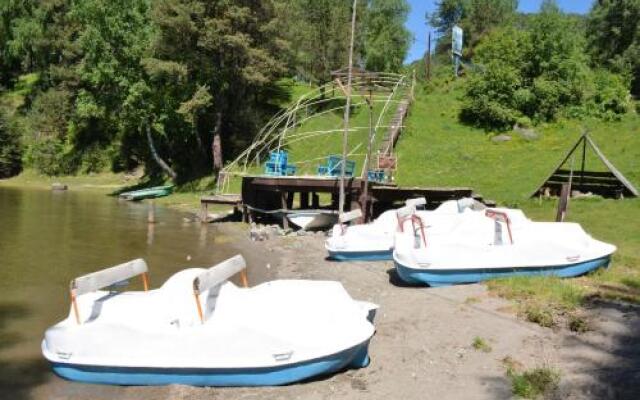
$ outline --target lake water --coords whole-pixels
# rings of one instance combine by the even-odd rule
[[[156,224],[147,224],[148,204],[124,202],[107,195],[87,192],[37,190],[0,187],[0,398],[29,398],[25,395],[31,387],[53,378],[40,352],[40,342],[47,327],[66,317],[69,310],[69,281],[75,277],[136,258],[144,258],[149,266],[151,287],[157,287],[178,270],[192,266],[207,267],[238,253],[249,244],[245,234],[237,233],[236,237],[221,233],[221,228],[211,224],[184,221],[185,214],[169,209],[156,207]],[[249,279],[252,284],[265,279],[267,259],[254,252],[245,255],[252,267],[249,271]],[[139,279],[133,279],[131,287],[136,289],[140,287]]]

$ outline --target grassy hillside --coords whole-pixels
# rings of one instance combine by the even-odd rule
[[[289,152],[289,163],[297,166],[297,175],[316,175],[318,166],[326,163],[326,157],[333,154],[342,154],[342,142],[344,123],[344,113],[345,99],[338,86],[326,90],[327,101],[307,107],[301,107],[295,115],[291,114],[290,121],[296,127],[287,129],[281,147]],[[400,102],[409,94],[409,85],[401,87],[394,95],[389,91],[373,92],[373,107],[371,113],[367,101],[368,93],[354,91],[350,117],[350,127],[347,150],[348,159],[356,162],[355,175],[361,175],[367,150],[367,143],[369,135],[369,118],[373,119],[373,125],[377,127],[372,144],[372,154],[376,154]],[[291,100],[288,106],[293,106],[302,96],[306,99],[319,93],[317,87],[296,83],[291,85]],[[264,170],[264,161],[267,154],[260,154],[262,161],[258,166],[254,163],[248,166],[247,171],[243,171],[243,162],[231,168],[231,172],[245,172],[251,174],[262,174]],[[241,185],[241,178],[231,176],[225,185],[225,192],[239,192]],[[274,134],[283,131],[284,119],[278,129],[274,130]],[[277,146],[278,141],[273,141],[269,148],[274,150]]]
[[[527,198],[551,172],[580,136],[583,128],[588,130],[596,143],[606,155],[636,186],[640,187],[640,116],[631,113],[618,122],[606,122],[599,120],[563,121],[534,128],[540,136],[538,140],[528,141],[511,131],[512,140],[498,143],[491,141],[492,133],[462,125],[457,118],[461,102],[463,80],[453,82],[441,82],[441,86],[429,93],[423,90],[418,92],[405,130],[397,147],[399,159],[398,183],[404,185],[471,186],[486,197],[505,202],[519,201]],[[587,169],[600,170],[604,167],[591,153],[587,160]],[[580,158],[576,157],[574,167],[579,168]]]
[[[457,117],[461,104],[464,80],[454,81],[441,80],[430,90],[419,90],[404,132],[397,147],[399,160],[398,183],[404,185],[449,186],[470,186],[485,196],[504,204],[522,208],[529,217],[535,220],[554,221],[557,199],[529,199],[530,195],[552,171],[579,137],[583,128],[587,129],[606,156],[636,187],[640,187],[640,116],[632,113],[615,123],[592,119],[584,121],[567,120],[535,127],[539,136],[538,140],[527,141],[514,132],[506,132],[512,137],[511,141],[495,143],[490,139],[496,132],[487,132],[460,124]],[[619,246],[610,269],[582,278],[569,280],[549,279],[518,279],[494,282],[490,286],[502,295],[515,299],[519,305],[519,311],[532,320],[557,321],[561,315],[574,312],[576,308],[594,295],[640,303],[640,199],[610,200],[595,197],[588,199],[571,199],[567,220],[580,223],[594,237]],[[592,153],[587,159],[587,169],[604,170]],[[574,167],[579,168],[580,159],[576,157]]]

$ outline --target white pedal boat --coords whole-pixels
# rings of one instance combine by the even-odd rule
[[[325,242],[325,247],[329,254],[329,258],[338,261],[363,261],[392,260],[395,233],[402,228],[404,223],[408,222],[414,214],[427,221],[426,226],[430,236],[437,235],[450,229],[463,213],[485,209],[484,205],[471,198],[446,201],[433,211],[420,211],[415,209],[420,206],[426,204],[426,198],[408,199],[405,207],[395,210],[390,210],[383,213],[374,221],[368,224],[346,226],[346,223],[362,216],[358,211],[344,214],[341,218],[341,223],[334,226],[330,236]]]
[[[428,233],[417,227],[397,234],[393,258],[398,276],[407,283],[437,286],[477,282],[490,279],[515,276],[545,276],[572,277],[582,275],[598,268],[608,266],[611,256],[616,250],[615,246],[597,240],[588,235],[578,223],[533,222],[521,219],[515,224],[513,220],[518,218],[518,210],[488,209],[483,213],[469,214],[453,229],[446,235],[431,239]]]
[[[100,289],[142,273],[146,284],[146,264],[140,259],[75,279],[71,286],[72,306],[68,317],[47,330],[42,345],[43,356],[50,361],[56,374],[70,380],[94,383],[124,385],[151,385],[182,384],[200,386],[248,386],[281,385],[335,372],[351,367],[365,367],[368,363],[368,343],[374,332],[372,321],[377,305],[353,300],[340,283],[327,281],[278,280],[261,284],[251,288],[240,288],[227,280],[238,272],[244,273],[245,261],[240,255],[209,269],[193,268],[180,271],[170,278],[158,289],[141,292],[108,292]]]
[[[315,229],[322,229],[330,227],[338,221],[338,216],[337,212],[330,210],[294,210],[292,211],[288,211],[286,215],[289,221],[296,226],[304,230]]]

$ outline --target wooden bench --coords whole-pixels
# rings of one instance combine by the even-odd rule
[[[204,223],[207,221],[208,211],[208,204],[215,204],[228,205],[233,206],[234,214],[238,213],[242,208],[242,200],[240,194],[218,194],[220,195],[205,196],[201,197],[200,201],[201,207],[201,222]]]

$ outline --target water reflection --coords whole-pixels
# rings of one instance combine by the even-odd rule
[[[155,207],[155,223],[148,223],[149,209],[146,204],[125,202],[100,194],[76,192],[53,192],[44,190],[0,188],[0,371],[0,394],[19,395],[26,387],[40,383],[43,378],[40,370],[46,365],[40,354],[40,342],[45,329],[69,313],[68,283],[74,277],[133,259],[142,257],[147,261],[150,271],[151,287],[157,287],[178,270],[194,266],[204,267],[212,265],[235,254],[248,244],[244,236],[236,238],[222,237],[216,225],[184,222],[184,215],[161,207]],[[33,379],[18,381],[5,374],[16,369],[23,374],[32,375]],[[268,260],[261,260],[259,255],[245,254],[253,264],[262,263],[262,271]],[[253,284],[265,278],[262,273],[250,270],[250,279]],[[142,287],[137,281],[132,281],[132,288]]]

